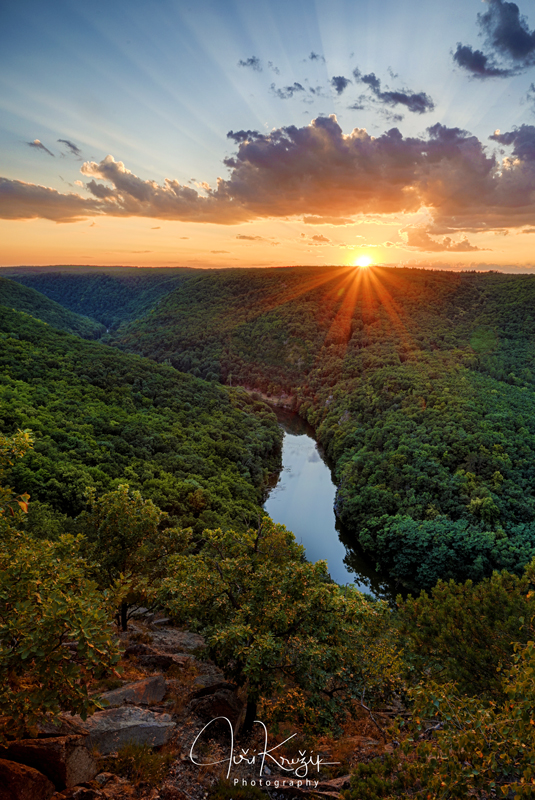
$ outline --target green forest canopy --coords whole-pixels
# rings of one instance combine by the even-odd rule
[[[338,490],[335,509],[344,524],[385,569],[408,585],[431,588],[439,577],[479,579],[499,567],[519,572],[535,553],[535,378],[532,372],[535,343],[535,276],[377,268],[301,268],[189,271],[179,287],[164,295],[133,321],[123,323],[103,341],[209,380],[256,389],[290,404],[316,428],[317,435],[334,464]],[[69,302],[85,293],[85,276],[69,272]],[[149,269],[136,271],[138,293],[153,285]],[[55,284],[58,276],[39,273],[40,288]]]

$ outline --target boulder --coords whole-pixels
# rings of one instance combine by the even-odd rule
[[[0,758],[0,800],[48,800],[55,792],[54,785],[41,773],[30,767]]]
[[[230,688],[221,688],[206,695],[194,698],[189,705],[189,709],[204,721],[208,722],[217,717],[226,717],[234,727],[241,715],[244,705],[242,701],[238,698],[235,687]]]
[[[205,642],[202,636],[188,631],[179,631],[173,628],[155,631],[152,635],[153,645],[163,652],[179,653],[180,652],[196,650],[205,647]]]
[[[20,740],[11,743],[0,751],[0,756],[35,769],[42,773],[60,790],[91,780],[98,772],[97,765],[86,745],[87,736],[63,736]]]
[[[97,712],[87,719],[85,725],[89,731],[88,748],[96,747],[104,756],[114,751],[127,744],[147,745],[153,747],[162,745],[168,742],[171,737],[176,726],[169,714],[153,712],[136,707],[125,706]]]
[[[100,696],[102,700],[106,701],[108,707],[114,708],[125,704],[140,705],[152,705],[158,703],[164,698],[166,690],[166,682],[162,674],[139,681],[125,685],[119,688],[105,693]]]
[[[166,671],[172,666],[177,666],[182,668],[191,661],[194,657],[188,654],[182,653],[162,653],[147,645],[143,644],[135,644],[126,648],[125,655],[134,656],[140,665],[148,668]]]

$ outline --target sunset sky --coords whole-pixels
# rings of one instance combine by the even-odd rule
[[[535,271],[535,11],[532,4],[473,0],[159,0],[67,1],[19,0],[4,5],[0,33],[0,262],[1,266],[65,264],[222,267],[309,264],[354,264],[363,257],[380,264]]]

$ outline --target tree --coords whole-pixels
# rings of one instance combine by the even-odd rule
[[[120,658],[109,627],[108,600],[89,578],[88,567],[81,555],[81,537],[60,536],[57,542],[37,541],[22,531],[22,518],[27,509],[28,495],[16,496],[9,487],[0,486],[0,713],[3,717],[0,729],[0,740],[8,729],[11,735],[22,734],[46,714],[56,715],[61,711],[77,712],[84,718],[101,706],[88,694],[89,682],[112,671]],[[0,477],[3,481],[7,468],[32,445],[28,432],[19,432],[14,438],[0,437]]]
[[[168,556],[183,550],[189,540],[189,532],[164,526],[168,515],[160,510],[152,501],[143,499],[139,491],[132,491],[126,483],[116,489],[97,498],[93,489],[88,492],[89,511],[82,514],[79,519],[80,528],[87,537],[88,555],[96,564],[95,573],[101,586],[112,589],[119,608],[118,617],[122,630],[126,632],[129,613],[131,606],[154,602],[155,587],[165,575]]]
[[[346,709],[348,698],[362,698],[365,691],[372,695],[386,695],[392,689],[398,654],[389,627],[389,613],[386,604],[367,602],[362,594],[350,587],[340,588],[328,578],[325,561],[311,564],[304,561],[303,549],[285,528],[264,517],[257,531],[250,530],[245,534],[219,530],[204,531],[199,552],[170,558],[169,577],[163,581],[160,597],[172,614],[201,631],[206,640],[209,655],[247,694],[247,707],[244,728],[248,729],[254,720],[260,699],[275,714],[283,711],[295,717],[300,713],[306,723],[332,724],[336,715]]]

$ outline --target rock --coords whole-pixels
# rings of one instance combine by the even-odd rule
[[[209,694],[221,688],[235,688],[232,684],[228,684],[224,679],[223,674],[203,674],[196,677],[193,682],[194,696],[199,697],[205,694]]]
[[[135,644],[126,648],[125,655],[131,655],[135,656],[140,665],[148,668],[166,671],[172,666],[183,667],[195,657],[185,653],[162,653],[147,645],[143,644]]]
[[[149,654],[137,656],[138,663],[142,666],[152,669],[164,671],[168,671],[173,665],[183,669],[192,659],[192,656],[185,654],[172,654],[154,653],[153,655]]]
[[[227,688],[223,688],[201,697],[195,698],[190,702],[189,707],[192,711],[204,721],[210,721],[220,716],[228,718],[233,726],[235,726],[242,712],[244,704],[238,697],[234,686],[232,689]]]
[[[62,736],[86,736],[88,732],[83,723],[79,724],[71,715],[62,714],[57,719],[58,724],[54,724],[52,717],[48,717],[41,720],[37,725],[38,738],[44,738],[49,737],[56,738]]]
[[[104,786],[111,781],[115,781],[116,777],[113,773],[109,772],[100,772],[95,778],[95,782],[97,782],[100,786]]]
[[[188,631],[179,631],[172,628],[164,630],[156,630],[152,635],[153,643],[160,651],[165,652],[177,653],[185,651],[192,651],[205,647],[205,642],[202,636]]]
[[[166,689],[166,681],[162,675],[158,675],[150,678],[125,685],[119,688],[100,695],[101,699],[106,701],[109,707],[114,708],[125,704],[140,705],[152,705],[160,702],[165,695]]]
[[[155,655],[156,651],[151,647],[145,644],[141,643],[130,645],[125,649],[124,654],[127,655],[132,655],[136,656],[148,654],[151,655]]]
[[[54,738],[32,739],[21,740],[13,742],[0,752],[1,756],[18,763],[35,769],[42,773],[60,790],[91,780],[98,772],[96,763],[86,745],[87,736],[63,736]]]
[[[54,785],[41,773],[30,767],[0,758],[0,800],[48,800],[55,792]]]
[[[168,618],[162,618],[158,619],[155,619],[151,621],[151,627],[164,627],[171,624],[171,620]]]
[[[235,693],[238,689],[235,685],[225,681],[220,678],[218,679],[214,676],[204,676],[204,685],[201,683],[197,684],[197,678],[194,684],[197,687],[193,694],[193,698],[199,698],[214,694],[223,690],[228,690]]]
[[[89,731],[88,748],[96,747],[104,756],[127,744],[146,744],[153,747],[162,745],[168,742],[171,737],[176,726],[169,714],[156,713],[136,707],[126,706],[121,708],[107,709],[96,713],[87,719],[86,726]]]

